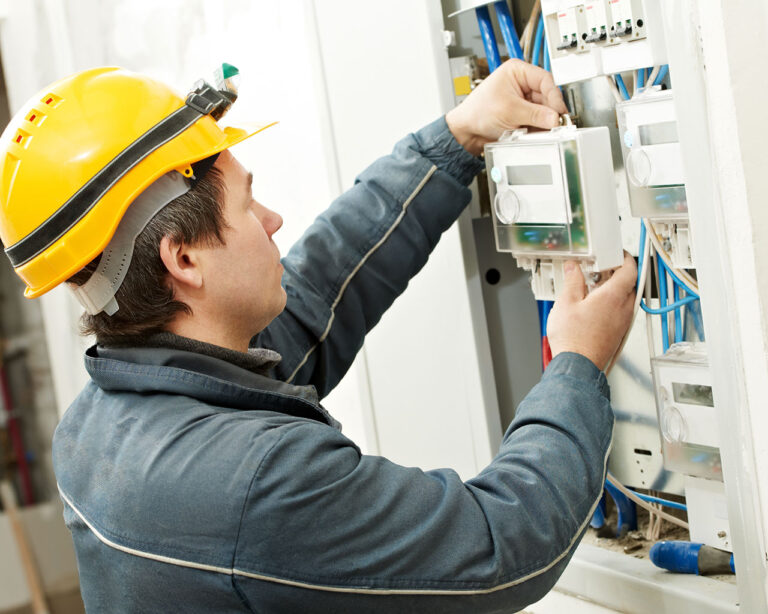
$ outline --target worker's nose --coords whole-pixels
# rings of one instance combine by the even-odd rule
[[[264,214],[262,218],[262,224],[265,231],[270,238],[283,224],[283,218],[276,212],[264,207]]]

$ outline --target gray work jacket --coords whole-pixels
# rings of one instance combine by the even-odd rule
[[[54,436],[54,464],[67,524],[74,537],[84,601],[89,612],[357,612],[514,612],[544,595],[562,572],[585,529],[602,491],[613,420],[605,377],[587,358],[574,354],[559,355],[520,406],[494,461],[466,483],[450,468],[430,471],[396,465],[384,458],[364,455],[319,403],[348,370],[367,333],[425,263],[432,248],[470,200],[467,185],[481,165],[457,144],[442,118],[399,142],[392,154],[375,162],[310,228],[284,259],[287,308],[251,345],[277,350],[283,358],[252,363],[243,355],[166,336],[164,341],[146,340],[131,347],[92,347],[84,357],[91,380],[65,415]],[[423,437],[440,437],[439,423]]]

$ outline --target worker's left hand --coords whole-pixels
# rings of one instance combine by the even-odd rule
[[[567,112],[560,90],[554,83],[551,73],[521,60],[512,59],[505,62],[488,77],[459,105],[446,115],[446,122],[457,141],[468,151],[474,155],[480,155],[485,143],[498,140],[504,131],[526,126],[549,129],[559,125],[559,115]]]

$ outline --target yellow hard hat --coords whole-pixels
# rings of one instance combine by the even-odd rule
[[[275,123],[220,128],[217,121],[236,98],[236,88],[214,87],[202,82],[185,98],[155,79],[115,67],[101,67],[84,71],[54,83],[32,98],[14,117],[0,137],[0,237],[15,271],[26,284],[25,297],[38,297],[75,274],[104,250],[132,201],[161,176],[173,170],[193,179],[192,164],[224,150]],[[237,71],[225,65],[232,75]]]

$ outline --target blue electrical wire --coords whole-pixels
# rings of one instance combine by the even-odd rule
[[[501,0],[494,3],[499,26],[510,58],[523,59],[523,53],[515,27],[513,19],[506,0]]]
[[[539,319],[540,327],[540,335],[543,339],[546,333],[546,319],[544,313],[544,305],[545,301],[541,300],[537,300],[537,307]]]
[[[546,328],[549,314],[552,309],[554,305],[554,301],[542,300],[538,300],[537,304],[539,316],[540,327],[540,331],[541,337],[547,336]]]
[[[691,290],[668,266],[660,259],[661,264],[663,265],[666,272],[686,293],[688,295],[698,299],[699,298],[699,294]]]
[[[641,301],[640,307],[647,313],[655,315],[666,314],[679,308],[699,300],[697,297],[687,296],[676,303],[672,303],[659,308],[651,308],[643,301]],[[665,319],[662,319],[662,328],[664,328]]]
[[[489,70],[491,73],[500,66],[501,62],[489,11],[487,6],[480,6],[475,9],[476,14],[481,35],[486,53]]]
[[[636,504],[615,486],[606,480],[604,484],[605,489],[613,500],[617,511],[617,527],[616,536],[621,537],[629,531],[637,529],[637,515]]]
[[[663,265],[666,272],[681,289],[685,291],[688,296],[696,298],[700,298],[698,293],[695,292],[684,282],[659,258],[659,262]],[[641,222],[641,242],[639,250],[641,253],[644,248],[644,241],[646,233],[645,223]],[[638,269],[638,280],[639,278],[639,273],[640,269]]]
[[[628,91],[625,85],[622,77],[620,74],[616,74],[615,77],[616,83],[621,95],[624,100],[629,100],[630,98]]]
[[[534,45],[531,62],[534,65],[539,65],[539,58],[541,50],[542,42],[544,35],[544,29],[543,14],[539,20],[535,36],[535,40]]]
[[[667,307],[667,282],[666,269],[661,258],[658,258],[658,280],[659,292],[660,314],[666,314],[670,309],[665,309]],[[666,315],[661,318],[662,338],[662,344],[663,350],[665,354],[669,347],[668,322]]]
[[[664,305],[661,300],[662,292],[660,287],[660,308],[650,308],[642,298],[639,306],[647,313],[655,315],[663,315],[675,310],[675,342],[683,341],[683,329],[680,308],[699,300],[699,296],[688,288],[666,265],[659,257],[659,268],[671,276],[674,282],[674,302],[668,305]],[[638,252],[637,282],[636,291],[641,292],[639,285],[643,264],[644,251],[647,231],[644,223],[641,221],[640,238]],[[703,331],[700,322],[694,321],[697,332],[702,339]],[[685,297],[679,298],[679,290],[687,292]],[[664,285],[664,303],[666,303],[666,285]],[[662,330],[666,324],[666,318],[662,318]]]
[[[664,64],[661,68],[656,78],[653,83],[653,85],[660,85],[666,76],[669,70],[668,64]]]
[[[666,507],[687,511],[687,507],[685,504],[664,499],[656,497],[650,495],[642,494],[630,489],[632,493],[641,499],[648,502],[655,503],[659,504]]]
[[[551,71],[551,64],[550,57],[548,49],[548,45],[546,44],[546,40],[543,41],[544,51],[544,64],[543,68],[548,71]]]
[[[675,330],[674,341],[677,343],[683,341],[683,330],[681,312],[680,308],[676,308],[674,312]],[[680,289],[677,283],[673,281],[673,304],[677,304],[680,300]]]

